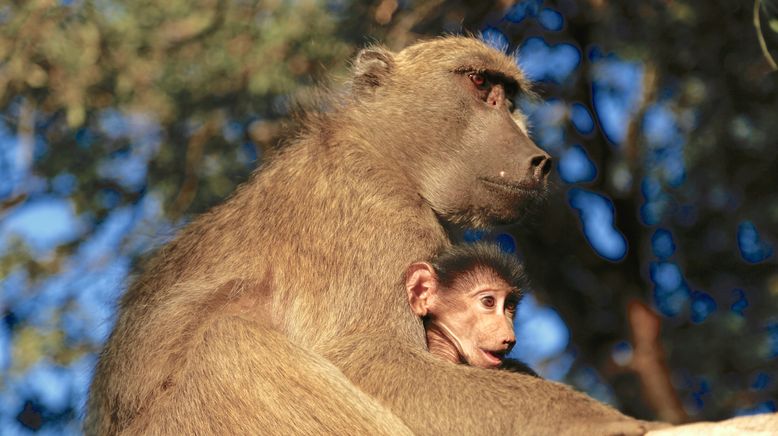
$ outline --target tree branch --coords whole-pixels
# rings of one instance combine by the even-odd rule
[[[754,7],[754,19],[753,17],[754,25],[761,50],[764,57],[767,61],[773,71],[778,71],[778,66],[769,51],[761,29],[760,16],[759,12],[761,5],[761,0],[755,0]]]
[[[670,372],[665,360],[665,352],[660,339],[661,318],[644,303],[636,299],[629,302],[627,309],[629,322],[632,333],[634,349],[632,361],[630,367],[639,377],[641,383],[643,395],[660,420],[676,424],[688,421],[688,417],[670,380]]]

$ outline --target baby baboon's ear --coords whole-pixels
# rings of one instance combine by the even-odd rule
[[[358,95],[372,92],[375,88],[384,85],[394,68],[394,60],[393,55],[390,51],[378,46],[364,49],[358,54],[354,62],[354,73],[353,86],[354,92]]]

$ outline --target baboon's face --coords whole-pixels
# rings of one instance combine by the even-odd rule
[[[424,143],[417,146],[421,149],[428,147],[416,164],[422,166],[413,171],[420,174],[420,194],[441,217],[452,222],[475,226],[516,222],[523,216],[528,207],[542,198],[547,188],[547,176],[551,167],[550,157],[530,140],[524,117],[514,106],[514,101],[522,92],[528,92],[528,86],[513,60],[473,39],[453,38],[429,43],[430,48],[411,47],[414,68],[398,68],[401,77],[398,81],[406,84],[407,92],[414,96],[420,110],[416,114],[413,108],[407,108],[409,116],[417,117],[416,130]],[[397,56],[401,66],[406,64],[404,51]]]
[[[444,285],[432,265],[425,262],[417,262],[407,267],[405,284],[410,308],[415,314],[423,319],[427,335],[428,345],[433,353],[455,362],[465,362],[473,366],[485,368],[499,367],[516,342],[513,325],[517,305],[522,296],[521,291],[513,286],[488,267],[471,267],[467,270],[458,271],[455,279],[451,283]]]
[[[513,321],[519,297],[518,293],[503,280],[490,273],[479,273],[473,278],[459,280],[452,289],[440,289],[441,296],[429,310],[431,322],[441,324],[456,346],[461,359],[470,365],[483,368],[494,368],[499,366],[516,342],[513,326]]]

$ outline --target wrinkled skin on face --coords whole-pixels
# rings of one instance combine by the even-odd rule
[[[465,272],[448,288],[441,286],[426,264],[421,263],[412,265],[413,272],[409,274],[409,301],[414,312],[424,319],[428,345],[430,352],[446,360],[456,363],[463,363],[482,368],[495,368],[499,367],[516,342],[512,323],[521,293],[485,267],[474,271]]]

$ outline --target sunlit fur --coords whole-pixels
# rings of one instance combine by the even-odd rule
[[[446,364],[427,353],[422,325],[408,308],[401,284],[401,271],[413,260],[427,258],[449,242],[439,219],[483,225],[519,214],[509,209],[519,197],[502,202],[492,195],[493,204],[479,203],[464,181],[478,173],[477,163],[465,152],[469,146],[488,162],[512,162],[515,153],[490,156],[491,139],[508,138],[488,129],[491,123],[469,119],[484,108],[468,94],[453,70],[472,63],[520,76],[514,61],[472,39],[451,37],[414,45],[396,55],[378,48],[363,51],[356,61],[351,95],[316,121],[260,169],[224,203],[197,218],[145,265],[122,299],[115,326],[96,367],[86,415],[86,434],[393,434],[641,434],[647,426],[565,386],[524,375]],[[495,152],[510,145],[505,140]]]

